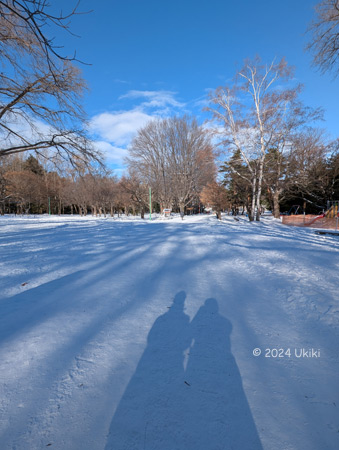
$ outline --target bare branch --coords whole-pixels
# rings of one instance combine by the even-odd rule
[[[67,14],[54,15],[51,11],[51,5],[45,0],[0,0],[0,50],[2,57],[2,70],[0,74],[0,156],[32,150],[37,151],[46,148],[54,148],[56,153],[63,153],[66,158],[88,161],[92,158],[96,161],[100,159],[99,153],[94,151],[86,132],[86,118],[81,102],[86,86],[78,68],[72,64],[73,58],[64,57],[58,51],[53,39],[44,34],[48,24],[68,31],[69,21],[77,12],[79,3]]]
[[[329,71],[333,73],[336,77],[339,73],[339,0],[323,0],[315,8],[316,14],[316,18],[311,24],[308,29],[308,33],[311,35],[309,44],[305,48],[313,53],[313,65],[319,68],[322,73]]]

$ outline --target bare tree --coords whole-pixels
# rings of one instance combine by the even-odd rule
[[[213,149],[208,132],[199,125],[196,120],[185,116],[180,118],[176,117],[152,121],[139,131],[130,148],[128,162],[130,168],[141,175],[144,184],[151,187],[155,199],[159,202],[161,210],[177,204],[181,212],[194,198],[198,198],[203,186],[214,179],[216,170],[214,160]]]
[[[58,47],[54,45],[53,38],[46,37],[45,30],[52,26],[68,28],[68,19],[75,13],[74,9],[68,16],[56,16],[51,13],[51,7],[46,1],[38,0],[25,1],[8,0],[0,2],[0,49],[2,57],[2,69],[0,73],[0,135],[1,139],[0,156],[33,150],[38,153],[44,153],[45,149],[54,149],[55,153],[67,159],[74,165],[92,160],[99,160],[99,154],[93,148],[87,134],[85,125],[86,119],[81,103],[82,95],[86,87],[79,70],[72,62],[70,58],[64,57],[58,53]]]
[[[311,39],[307,47],[313,54],[313,64],[318,67],[324,73],[331,70],[337,76],[339,72],[339,0],[322,0],[315,8],[317,17],[311,24],[308,31],[311,33]]]
[[[178,204],[181,213],[184,213],[184,208],[195,199],[199,199],[199,194],[205,185],[215,179],[216,171],[213,150],[207,131],[202,129],[197,123],[195,119],[190,120],[185,117],[172,119],[167,131],[168,135],[169,159],[169,172],[171,180],[171,189],[173,196],[174,202]]]
[[[55,59],[67,61],[76,60],[76,55],[68,56],[61,53],[62,47],[54,43],[54,37],[48,36],[45,32],[46,29],[51,29],[56,28],[65,30],[70,33],[70,21],[73,16],[79,14],[83,14],[79,10],[80,0],[77,1],[74,7],[70,9],[68,13],[54,13],[51,9],[51,4],[45,0],[0,0],[0,14],[3,26],[0,31],[0,41],[5,42],[9,40],[13,40],[20,46],[25,47],[30,44],[25,40],[29,36],[37,43],[52,71],[55,66]]]
[[[42,205],[46,199],[46,189],[43,178],[30,171],[22,171],[18,172],[8,172],[4,175],[7,182],[7,193],[16,206],[16,212],[21,214],[34,212],[37,213],[42,213]],[[34,210],[32,212],[32,206],[34,206]]]
[[[115,176],[106,172],[99,173],[93,174],[87,174],[84,180],[91,206],[92,214],[101,216],[103,213],[105,217],[109,213],[112,218],[114,214],[114,209],[117,204],[118,186],[118,182]]]
[[[329,144],[328,149],[330,151],[330,155],[328,159],[328,167],[327,174],[328,178],[327,199],[331,201],[335,201],[339,199],[339,140],[338,138]]]
[[[134,169],[130,168],[128,177],[122,177],[120,183],[120,187],[130,196],[131,202],[133,206],[140,214],[142,219],[144,219],[146,210],[149,210],[149,187],[143,182],[141,174]]]
[[[228,207],[230,203],[227,196],[227,192],[224,186],[220,183],[214,181],[206,185],[203,189],[200,195],[200,199],[203,204],[207,206],[211,206],[216,212],[217,218],[221,221],[221,213],[224,209]]]
[[[298,96],[301,90],[301,86],[289,87],[282,88],[282,83],[291,81],[292,71],[283,58],[278,64],[274,61],[269,65],[262,64],[258,56],[252,61],[246,61],[243,68],[238,72],[233,87],[220,87],[211,95],[210,100],[212,106],[207,109],[212,112],[213,116],[224,127],[221,133],[224,137],[223,142],[232,155],[237,151],[241,156],[248,169],[248,175],[238,172],[238,176],[243,177],[251,184],[252,197],[249,215],[250,220],[260,220],[261,200],[265,162],[269,149],[275,148],[283,152],[291,136],[297,129],[310,120],[317,118],[321,115],[321,111],[313,111],[304,107],[298,100]],[[228,164],[235,173],[236,169],[229,160]]]
[[[303,209],[305,213],[307,204],[314,209],[322,210],[326,207],[327,185],[328,185],[326,161],[326,154],[328,150],[322,130],[306,129],[296,136],[293,143],[293,150],[288,158],[289,174],[288,173],[289,181],[285,189],[285,196],[294,196],[303,201]]]

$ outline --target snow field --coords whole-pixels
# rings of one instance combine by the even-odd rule
[[[38,216],[34,218],[0,217],[0,449],[32,450],[46,447],[75,450],[190,449],[198,450],[253,449],[339,449],[338,329],[339,303],[338,287],[339,237],[320,236],[308,229],[289,228],[268,217],[261,223],[236,222],[229,216],[219,222],[212,216],[196,216],[166,220],[155,220]],[[296,358],[295,349],[317,349],[321,357]],[[266,349],[291,349],[292,356],[265,357]],[[259,347],[263,353],[255,358],[252,351]]]

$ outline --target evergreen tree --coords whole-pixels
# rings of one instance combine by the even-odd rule
[[[248,168],[241,158],[241,154],[239,150],[235,150],[229,161],[227,161],[220,167],[220,172],[224,174],[223,183],[227,190],[227,196],[232,210],[232,214],[236,215],[241,207],[249,210],[251,203],[251,191],[250,172]]]
[[[39,176],[43,176],[45,173],[45,171],[43,167],[36,158],[32,155],[31,155],[24,161],[23,166],[23,170],[30,171]]]

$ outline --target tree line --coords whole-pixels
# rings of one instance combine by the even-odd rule
[[[131,177],[123,177],[119,179],[113,174],[105,170],[89,170],[84,166],[82,171],[76,170],[70,165],[58,173],[53,166],[49,166],[44,158],[40,163],[37,158],[31,155],[27,158],[15,155],[0,160],[0,213],[25,214],[71,214],[104,216],[125,213],[137,214],[140,210],[138,200],[133,194],[135,180]]]
[[[253,174],[243,158],[239,149],[235,150],[229,159],[220,165],[218,181],[211,137],[211,133],[198,126],[195,120],[187,117],[153,121],[139,131],[131,146],[128,174],[120,178],[104,169],[89,170],[85,167],[75,170],[71,165],[65,166],[58,172],[50,162],[45,159],[39,160],[31,154],[27,157],[15,155],[0,159],[0,213],[34,213],[111,215],[124,213],[139,214],[143,217],[150,211],[150,191],[152,201],[151,210],[161,212],[165,208],[182,213],[187,211],[202,212],[205,207],[213,207],[220,219],[222,210],[236,215],[242,212],[251,213],[253,205]],[[262,175],[262,192],[260,206],[271,210],[277,218],[284,212],[293,211],[312,213],[320,213],[326,209],[327,201],[339,200],[339,139],[327,145],[322,133],[314,129],[305,129],[290,142],[288,147],[283,153],[273,146],[265,152],[265,163]],[[193,130],[189,136],[182,130],[181,139],[185,138],[186,148],[182,142],[176,147],[170,139],[178,140],[177,127],[188,127],[193,124]],[[162,140],[167,137],[172,144],[167,147]],[[260,160],[251,160],[252,167],[260,164]],[[175,134],[167,136],[168,128]]]
[[[84,164],[81,170],[65,164],[57,171],[48,160],[30,155],[26,158],[22,156],[13,155],[0,159],[0,195],[1,213],[45,213],[50,212],[54,214],[69,213],[104,215],[108,214],[113,215],[120,212],[139,214],[143,217],[147,211],[153,210],[161,212],[165,208],[184,213],[186,208],[199,209],[200,194],[204,186],[215,179],[216,167],[210,133],[198,124],[196,120],[185,116],[151,121],[148,125],[140,130],[132,143],[128,160],[128,173],[120,178],[100,167],[90,169]]]

